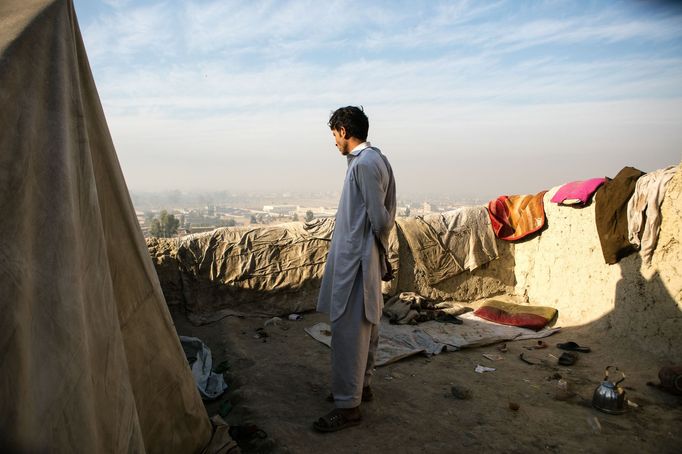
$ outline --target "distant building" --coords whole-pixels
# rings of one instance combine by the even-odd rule
[[[212,231],[220,227],[213,226],[209,226],[207,227],[191,227],[190,230],[192,234],[196,233],[200,233]],[[188,233],[185,229],[185,233],[187,234]]]
[[[308,207],[298,206],[296,212],[301,220],[305,219],[306,214],[308,211],[312,211],[315,219],[320,218],[324,218],[333,217],[336,215],[337,209],[336,207],[332,208],[318,207]]]
[[[298,206],[294,205],[266,205],[262,207],[264,212],[278,215],[291,216],[297,211]]]

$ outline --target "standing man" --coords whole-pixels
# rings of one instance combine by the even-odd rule
[[[314,423],[314,428],[323,432],[334,432],[361,422],[360,403],[372,399],[370,384],[378,338],[378,326],[382,311],[381,279],[387,272],[384,256],[388,248],[388,235],[394,224],[396,209],[395,180],[388,160],[379,150],[366,141],[369,127],[368,119],[361,107],[341,107],[331,115],[329,123],[337,148],[347,159],[348,166],[338,208],[333,236],[319,295],[317,309],[330,315],[332,335],[332,379],[330,400],[334,401],[336,408]]]

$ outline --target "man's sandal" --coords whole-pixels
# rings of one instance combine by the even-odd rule
[[[567,341],[569,342],[555,344],[557,347],[564,350],[581,352],[582,353],[587,353],[591,351],[590,347],[585,346],[581,346],[575,342],[573,341]]]
[[[362,388],[362,396],[361,398],[362,402],[369,402],[373,400],[373,392],[370,386],[367,386]],[[335,401],[334,397],[332,393],[329,393],[326,397],[327,401],[332,403]]]
[[[351,419],[347,417],[347,410],[336,408],[324,416],[319,418],[313,425],[314,429],[321,432],[333,432],[337,431],[360,424],[362,419],[359,413],[357,418]]]

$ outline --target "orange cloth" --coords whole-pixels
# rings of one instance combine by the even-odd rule
[[[532,233],[537,231],[543,227],[545,223],[545,217],[543,197],[547,191],[543,191],[533,195],[524,195],[502,196],[490,201],[488,205],[489,214],[494,233],[498,238],[509,241],[517,240],[523,238]]]

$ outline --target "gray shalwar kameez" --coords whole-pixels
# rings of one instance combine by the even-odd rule
[[[388,248],[388,235],[394,224],[396,211],[395,180],[389,162],[378,149],[365,142],[357,147],[347,155],[348,167],[336,217],[335,229],[333,234],[317,305],[318,311],[328,313],[332,324],[332,390],[337,408],[352,408],[360,405],[362,388],[370,384],[378,335],[378,329],[382,308],[381,277],[385,269],[380,244],[385,252]]]

